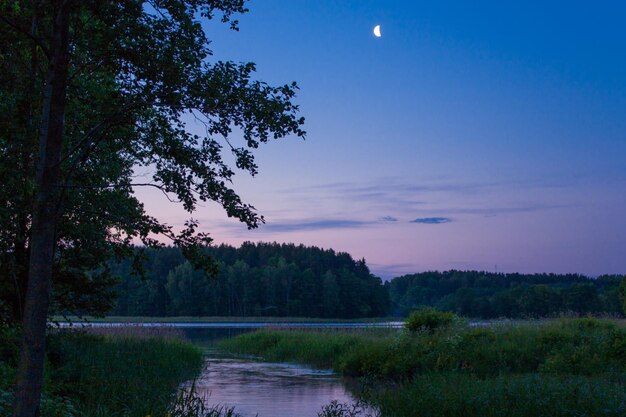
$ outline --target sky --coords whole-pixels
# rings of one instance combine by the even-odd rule
[[[217,21],[205,24],[215,59],[257,63],[257,77],[273,85],[296,81],[300,89],[296,100],[306,121],[307,139],[285,138],[265,145],[255,151],[260,173],[253,178],[240,171],[233,188],[265,217],[266,224],[251,232],[242,224],[229,220],[217,205],[204,205],[193,215],[218,243],[240,244],[245,241],[272,241],[311,245],[348,252],[356,259],[365,258],[373,273],[386,279],[407,273],[449,269],[531,273],[580,273],[588,275],[626,274],[626,1],[535,1],[513,2],[479,1],[321,0],[251,0],[236,33]],[[181,224],[189,215],[151,190],[139,192],[150,213],[171,224]],[[374,26],[381,25],[382,38],[373,36]]]

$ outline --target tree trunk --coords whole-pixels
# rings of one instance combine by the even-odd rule
[[[54,1],[53,30],[50,48],[50,59],[47,73],[40,133],[40,152],[37,170],[37,189],[33,208],[28,279],[22,326],[23,335],[13,413],[14,417],[39,417],[40,400],[43,381],[43,373],[45,353],[45,335],[50,294],[58,213],[60,189],[60,163],[63,140],[63,131],[69,59],[69,29],[70,1],[66,0]]]
[[[35,106],[40,104],[37,93],[37,78],[39,62],[38,57],[38,45],[32,41],[31,46],[31,60],[30,75],[27,92],[20,103],[21,108],[20,113],[25,115],[25,133],[27,140],[20,146],[22,179],[26,190],[33,168],[33,159],[30,151],[32,143],[37,140],[37,130],[34,119]],[[13,275],[16,294],[16,298],[13,304],[13,321],[22,322],[28,278],[28,247],[29,225],[28,214],[20,210],[16,223],[16,231],[13,244],[15,263]],[[31,36],[35,39],[38,35],[38,21],[39,5],[34,2],[33,13],[31,20]],[[20,191],[22,199],[19,204],[23,204],[29,199],[25,191]]]

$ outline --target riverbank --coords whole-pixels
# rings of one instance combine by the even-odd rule
[[[146,323],[380,323],[393,321],[397,321],[399,318],[391,317],[367,318],[354,319],[326,318],[298,317],[286,317],[264,316],[259,317],[247,316],[236,317],[214,316],[165,316],[161,317],[139,316],[114,316],[98,317],[52,316],[52,322],[72,322],[77,324],[84,323],[135,323],[139,324]]]
[[[100,329],[94,332],[74,331],[51,331],[48,337],[42,415],[52,417],[154,416],[180,416],[217,415],[198,408],[198,402],[191,393],[181,394],[177,389],[182,382],[195,378],[201,371],[204,363],[203,350],[182,340],[172,330],[136,329]],[[7,416],[11,414],[12,392],[19,347],[19,335],[16,329],[1,328],[0,336],[0,416]]]
[[[609,321],[593,319],[564,319],[536,324],[532,323],[475,328],[462,324],[433,332],[412,332],[375,329],[342,332],[334,331],[258,331],[222,341],[218,346],[225,351],[257,355],[272,361],[291,361],[311,364],[320,367],[330,367],[345,376],[356,377],[363,387],[362,396],[380,408],[383,416],[513,416],[550,415],[554,417],[567,416],[626,416],[626,329]]]

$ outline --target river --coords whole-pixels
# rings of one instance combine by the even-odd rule
[[[216,327],[182,327],[184,334],[190,341],[207,348],[207,360],[205,369],[196,382],[196,389],[201,396],[205,396],[208,405],[219,404],[235,407],[235,412],[246,417],[316,417],[324,406],[335,400],[341,403],[353,403],[357,401],[344,384],[340,377],[331,370],[321,370],[298,364],[264,362],[254,358],[231,356],[213,350],[212,343],[219,338],[232,337],[245,332],[256,330],[259,327],[237,326],[231,327],[222,326]],[[303,327],[309,328],[343,328],[334,322],[331,327],[326,324],[308,325]],[[367,327],[362,324],[358,326],[353,323],[345,323],[344,328]],[[298,325],[281,324],[286,327],[302,327]],[[276,327],[274,322],[271,327]]]
[[[187,340],[204,348],[206,352],[206,365],[204,371],[195,382],[196,391],[205,401],[209,407],[217,404],[235,408],[235,412],[242,417],[316,417],[323,406],[335,401],[341,403],[354,404],[357,400],[350,392],[340,377],[331,370],[320,370],[301,364],[264,362],[259,358],[227,355],[214,349],[214,342],[219,339],[231,337],[263,328],[304,329],[356,329],[381,327],[400,328],[404,322],[369,323],[365,322],[323,323],[266,322],[174,323],[144,323],[94,322],[87,325],[93,327],[122,327],[126,326],[171,327],[178,329]],[[68,327],[70,323],[60,323],[61,327]]]

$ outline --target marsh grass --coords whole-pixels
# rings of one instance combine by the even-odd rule
[[[195,377],[202,370],[203,354],[200,349],[172,336],[164,337],[135,329],[127,330],[125,334],[119,329],[105,329],[116,334],[105,335],[82,332],[59,332],[51,336],[48,346],[48,358],[54,370],[51,380],[58,384],[54,391],[61,396],[75,398],[81,415],[88,416],[129,416],[166,415],[168,405],[181,382]]]
[[[621,382],[601,377],[567,376],[569,377],[540,374],[516,374],[483,379],[471,374],[457,373],[436,373],[416,376],[410,383],[406,383],[392,389],[387,388],[370,397],[380,408],[383,416],[392,417],[408,417],[412,416],[427,417],[520,417],[539,416],[562,417],[623,417],[626,413],[625,384]]]
[[[418,332],[378,329],[356,332],[318,331],[261,331],[246,334],[218,343],[220,348],[234,352],[253,354],[274,361],[292,361],[333,368],[344,376],[357,377],[365,388],[363,396],[381,408],[383,416],[551,416],[626,416],[626,328],[612,321],[584,318],[512,324],[503,323],[492,327],[472,327],[462,323],[446,329]]]
[[[178,330],[169,328],[130,327],[103,327],[78,330],[51,330],[48,340],[45,384],[41,415],[48,417],[146,417],[236,417],[233,409],[221,406],[210,407],[196,393],[193,385],[180,389],[180,384],[196,377],[202,369],[204,362],[203,350],[179,338]],[[14,378],[17,351],[14,345],[19,336],[14,329],[1,329],[0,334],[2,344],[0,363],[0,416],[9,415],[12,401],[11,389]]]
[[[181,329],[171,326],[166,325],[160,326],[146,326],[136,323],[132,323],[121,326],[114,325],[86,326],[78,326],[74,328],[70,328],[70,330],[80,331],[87,334],[116,338],[149,339],[154,339],[171,340],[175,339],[182,340],[184,337],[184,333]],[[67,331],[65,328],[61,331]]]

